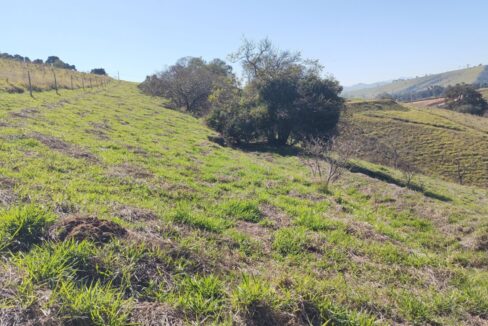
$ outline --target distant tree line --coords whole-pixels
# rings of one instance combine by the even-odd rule
[[[4,59],[15,60],[15,61],[31,63],[40,65],[45,64],[57,68],[70,70],[77,71],[76,66],[66,63],[57,56],[49,56],[44,62],[42,59],[38,59],[32,60],[26,56],[22,56],[17,54],[13,55],[6,53],[0,53],[0,59]],[[91,74],[103,75],[107,75],[107,74],[104,68],[95,68],[91,70]]]
[[[317,61],[302,59],[301,54],[277,49],[268,39],[257,42],[245,40],[240,48],[229,56],[233,62],[239,62],[245,75],[245,81],[243,86],[228,64],[218,58],[208,62],[200,58],[188,57],[178,60],[176,64],[169,67],[163,71],[148,77],[139,87],[145,93],[166,98],[173,108],[181,108],[191,114],[204,117],[208,125],[219,132],[228,143],[241,144],[264,142],[271,145],[282,145],[304,141],[314,138],[326,139],[334,133],[344,102],[340,95],[342,88],[334,78],[322,76],[322,67]]]

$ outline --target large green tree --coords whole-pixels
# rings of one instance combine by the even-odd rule
[[[343,88],[334,79],[321,77],[322,67],[315,61],[302,59],[301,54],[277,49],[266,39],[259,42],[253,42],[245,40],[240,49],[230,57],[240,62],[247,79],[246,85],[240,94],[240,98],[217,104],[208,120],[210,125],[234,142],[265,141],[273,145],[282,145],[307,139],[311,137],[326,137],[333,132],[343,106],[343,100],[339,95]]]

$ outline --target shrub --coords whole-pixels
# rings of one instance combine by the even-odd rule
[[[13,208],[0,214],[0,250],[13,250],[11,251],[27,250],[33,245],[40,243],[44,238],[46,234],[48,226],[53,222],[55,218],[54,214],[35,206],[28,206],[20,208]]]

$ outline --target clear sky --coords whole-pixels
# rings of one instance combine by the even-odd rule
[[[50,55],[56,55],[81,70],[104,66],[110,74],[116,75],[118,70],[122,79],[142,81],[144,77],[173,63],[182,56],[200,56],[205,59],[224,58],[238,47],[243,37],[258,40],[267,36],[280,48],[300,51],[306,57],[318,59],[344,86],[362,82],[372,82],[445,71],[480,63],[488,64],[488,0],[324,0],[320,1],[252,0],[163,1],[147,0],[85,0],[81,1],[29,0],[17,1],[11,0],[2,2],[2,14],[0,20],[0,51],[43,59]]]

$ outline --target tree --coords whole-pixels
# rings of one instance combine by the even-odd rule
[[[49,56],[45,62],[45,64],[51,65],[54,67],[64,69],[72,70],[76,70],[76,68],[74,65],[70,65],[62,61],[59,57],[55,56]]]
[[[327,139],[313,137],[303,142],[303,154],[300,156],[303,163],[309,167],[313,176],[323,183],[325,190],[328,191],[330,183],[337,181],[350,166],[349,161],[353,156],[357,154],[357,147],[358,143],[354,139],[340,138],[336,136],[333,136]]]
[[[176,64],[169,67],[165,70],[153,76],[147,78],[139,87],[144,91],[150,94],[167,98],[171,101],[171,106],[175,108],[183,108],[188,112],[195,115],[202,115],[208,112],[210,106],[209,97],[214,89],[224,78],[234,79],[231,67],[227,65],[221,60],[215,60],[207,64],[202,58],[187,57],[178,60]]]
[[[104,68],[95,68],[93,69],[92,69],[90,73],[93,74],[107,76],[107,74]]]
[[[231,55],[232,60],[241,62],[243,70],[247,77],[248,81],[242,95],[247,98],[246,102],[251,103],[260,108],[257,115],[248,115],[248,119],[259,118],[251,125],[258,129],[254,131],[255,141],[265,140],[272,145],[284,145],[291,140],[297,142],[312,137],[325,137],[330,135],[338,121],[340,112],[343,106],[343,99],[339,97],[342,87],[334,79],[321,77],[322,68],[317,61],[309,60],[303,60],[299,52],[295,53],[276,49],[267,38],[259,42],[254,42],[246,40],[236,53]]]
[[[488,109],[488,105],[482,94],[477,91],[473,86],[466,84],[459,84],[447,87],[446,92],[445,90],[446,106],[447,108],[463,113],[468,113],[478,115],[483,115]]]

